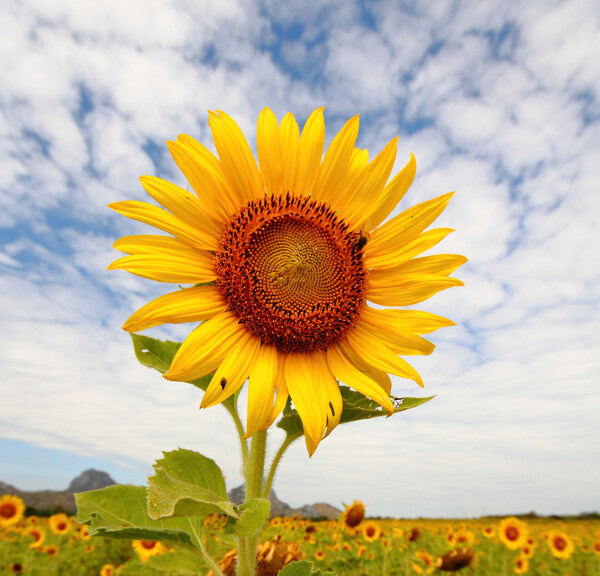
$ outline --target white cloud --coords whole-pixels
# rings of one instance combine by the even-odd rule
[[[120,461],[130,459],[149,464],[164,450],[182,446],[206,452],[224,468],[232,485],[241,481],[233,432],[222,409],[197,410],[201,393],[189,385],[170,383],[136,364],[122,323],[134,310],[169,288],[120,272],[105,272],[116,253],[110,247],[115,238],[148,229],[111,213],[104,205],[115,200],[147,198],[136,178],[142,174],[158,174],[186,186],[163,142],[188,132],[213,150],[206,110],[220,108],[234,116],[254,147],[257,113],[268,104],[280,118],[290,109],[302,121],[316,106],[325,105],[328,143],[347,118],[361,112],[360,144],[374,155],[399,133],[398,171],[414,151],[419,165],[416,181],[402,202],[401,209],[455,189],[457,193],[436,225],[457,229],[435,251],[465,253],[470,261],[456,273],[467,286],[442,293],[417,307],[448,316],[460,324],[432,336],[438,347],[433,356],[410,358],[427,383],[423,393],[410,382],[395,379],[394,390],[399,395],[438,394],[433,403],[393,418],[341,427],[323,442],[310,462],[301,442],[292,448],[275,485],[280,497],[295,505],[323,499],[334,504],[358,498],[370,503],[369,513],[400,515],[469,515],[529,511],[564,513],[593,508],[594,487],[599,481],[596,422],[598,408],[598,268],[593,257],[600,214],[597,111],[600,94],[597,53],[600,23],[593,1],[509,3],[436,2],[408,8],[389,1],[372,4],[368,22],[359,3],[143,2],[5,2],[0,20],[0,198],[4,245],[0,258],[0,308],[4,323],[0,343],[6,399],[0,406],[0,435],[40,445]],[[150,332],[159,337],[184,338],[190,327],[178,326]]]

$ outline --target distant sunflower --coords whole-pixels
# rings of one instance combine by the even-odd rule
[[[371,520],[364,523],[362,529],[362,533],[364,538],[369,542],[373,542],[380,538],[383,531],[380,526],[377,522]]]
[[[514,572],[517,574],[523,574],[529,571],[529,559],[521,554],[515,559],[514,564]]]
[[[15,574],[19,574],[23,573],[23,564],[19,562],[15,562],[11,564],[10,568],[12,573]]]
[[[28,546],[31,548],[40,548],[45,540],[45,532],[41,526],[31,526],[23,529],[23,535],[32,537],[33,539]]]
[[[7,527],[19,522],[23,517],[25,509],[25,505],[22,499],[15,495],[8,494],[0,496],[0,528]]]
[[[558,530],[553,530],[548,533],[548,544],[554,557],[561,559],[565,559],[570,558],[574,551],[575,547],[573,542],[565,532]]]
[[[132,546],[136,552],[141,561],[143,562],[147,561],[150,557],[157,555],[163,554],[166,550],[165,546],[158,541],[144,540],[132,540]]]
[[[514,517],[509,517],[501,520],[498,532],[498,537],[509,549],[514,550],[522,547],[526,543],[528,535],[527,525],[525,523]]]
[[[64,535],[70,532],[72,528],[72,524],[67,515],[63,513],[53,515],[49,517],[49,526],[51,531],[55,534],[60,535]]]
[[[104,564],[102,567],[100,572],[100,576],[114,576],[115,574],[115,569],[114,565],[110,564]]]
[[[187,135],[167,145],[197,195],[156,177],[142,176],[142,186],[164,209],[139,201],[117,202],[109,206],[123,215],[161,229],[172,236],[142,235],[123,237],[113,246],[127,255],[108,266],[161,282],[195,285],[163,295],[142,307],[122,327],[130,333],[166,323],[203,322],[184,340],[164,378],[188,382],[213,373],[200,407],[209,407],[225,401],[248,380],[247,438],[273,424],[290,395],[303,424],[309,455],[340,421],[343,404],[338,381],[347,384],[393,413],[389,373],[424,384],[415,369],[399,356],[431,353],[435,346],[422,336],[454,322],[417,310],[384,307],[412,306],[445,289],[463,284],[449,275],[467,260],[463,256],[448,254],[419,257],[453,231],[447,227],[425,231],[450,202],[450,193],[414,206],[385,222],[414,180],[416,165],[414,158],[388,183],[396,155],[397,139],[392,140],[370,163],[367,151],[355,148],[358,131],[358,115],[347,122],[323,155],[325,136],[323,109],[314,110],[301,133],[291,113],[279,123],[268,107],[259,115],[257,133],[258,166],[238,125],[225,112],[209,113],[209,122],[218,157]]]
[[[354,528],[360,524],[363,520],[365,515],[365,507],[363,503],[358,500],[354,500],[353,504],[346,506],[344,512],[342,516],[342,521],[346,526],[350,528]]]

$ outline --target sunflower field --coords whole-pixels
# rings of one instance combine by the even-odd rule
[[[600,575],[600,521],[596,519],[506,518],[487,518],[464,520],[431,520],[365,519],[364,505],[356,500],[337,520],[315,521],[298,517],[273,517],[264,525],[257,551],[257,575],[295,574],[284,566],[294,562],[312,563],[309,573],[360,576],[436,574],[459,571],[464,574],[501,576],[512,574],[588,576]],[[0,496],[0,575],[24,574],[44,576],[58,575],[73,576],[191,576],[195,574],[214,576],[208,567],[203,567],[197,557],[186,551],[154,541],[113,539],[89,535],[87,526],[64,514],[55,514],[47,518],[24,514],[25,506],[18,496]],[[212,557],[218,560],[218,567],[225,576],[234,575],[237,555],[235,538],[227,533],[225,517],[211,515],[204,520],[204,545]]]

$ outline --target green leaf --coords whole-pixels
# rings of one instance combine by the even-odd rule
[[[175,355],[182,343],[168,340],[164,341],[138,334],[132,333],[131,336],[136,357],[141,364],[145,366],[156,370],[163,374],[168,371]],[[212,373],[199,379],[189,382],[205,392],[212,378]]]
[[[99,490],[75,494],[78,511],[77,516],[78,522],[90,524],[90,534],[114,538],[153,540],[171,543],[179,543],[198,547],[197,543],[203,527],[203,518],[198,516],[187,518],[173,518],[157,520],[152,519],[147,515],[146,488],[142,487],[123,485],[116,485]]]
[[[162,373],[167,372],[177,351],[182,343],[165,340],[167,341],[163,341],[153,338],[133,333],[131,335],[136,356],[139,362],[143,365],[154,369]]]
[[[258,498],[248,500],[239,506],[239,510],[242,514],[236,522],[235,533],[241,536],[247,537],[256,534],[260,529],[264,523],[270,511],[270,503],[269,499]]]
[[[141,572],[146,576],[148,574],[147,570],[152,569],[158,574],[167,574],[170,576],[195,576],[202,572],[199,564],[203,564],[197,555],[185,549],[180,549],[149,558],[144,564],[145,571]]]
[[[343,402],[343,407],[340,424],[378,417],[387,416],[387,412],[379,404],[360,393],[344,385],[340,385],[340,389]],[[289,398],[283,411],[282,416],[277,425],[285,431],[288,436],[300,437],[304,434],[303,429],[302,422],[296,410],[292,408]],[[417,407],[431,400],[434,396],[423,398],[418,398],[406,397],[400,398],[391,396],[394,406],[394,413],[400,412]]]
[[[301,561],[293,562],[285,566],[278,574],[280,576],[333,576],[336,574],[332,572],[323,572],[319,569],[314,567],[313,563],[302,559]]]
[[[164,458],[157,461],[154,466],[155,474],[148,479],[148,516],[153,519],[166,518],[177,516],[206,515],[212,513],[224,513],[238,517],[233,506],[228,500],[225,484],[221,470],[213,460],[191,450],[179,449],[175,451],[164,453]]]

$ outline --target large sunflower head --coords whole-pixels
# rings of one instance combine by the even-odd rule
[[[551,530],[548,535],[548,545],[554,557],[562,559],[570,558],[575,549],[575,545],[568,535],[563,530]]]
[[[416,168],[414,156],[388,183],[396,155],[396,138],[370,161],[367,151],[356,148],[358,116],[348,121],[324,153],[325,129],[322,109],[314,110],[301,131],[290,113],[279,123],[269,108],[259,115],[257,131],[258,165],[238,125],[225,112],[210,113],[209,122],[218,156],[185,134],[168,145],[174,159],[190,183],[193,193],[156,177],[141,177],[142,184],[151,197],[165,208],[138,201],[117,202],[110,207],[128,217],[151,225],[169,234],[128,236],[116,241],[115,247],[128,255],[112,263],[109,269],[123,269],[146,278],[190,287],[169,293],[145,305],[128,319],[123,328],[134,332],[165,323],[201,322],[181,345],[165,378],[188,381],[213,374],[200,406],[208,407],[222,402],[248,381],[247,437],[272,425],[290,396],[302,420],[309,454],[313,453],[322,438],[331,432],[339,422],[343,404],[338,382],[344,382],[392,412],[390,373],[423,384],[419,375],[401,356],[432,353],[434,345],[421,336],[454,323],[438,316],[401,307],[417,304],[443,289],[463,284],[449,275],[467,259],[457,255],[420,256],[452,231],[446,228],[427,229],[450,201],[450,193],[415,206],[386,221],[413,181]]]
[[[514,550],[522,547],[526,544],[528,535],[528,529],[526,524],[522,521],[515,517],[510,517],[503,519],[500,523],[498,533],[500,541],[504,543],[509,549]]]

